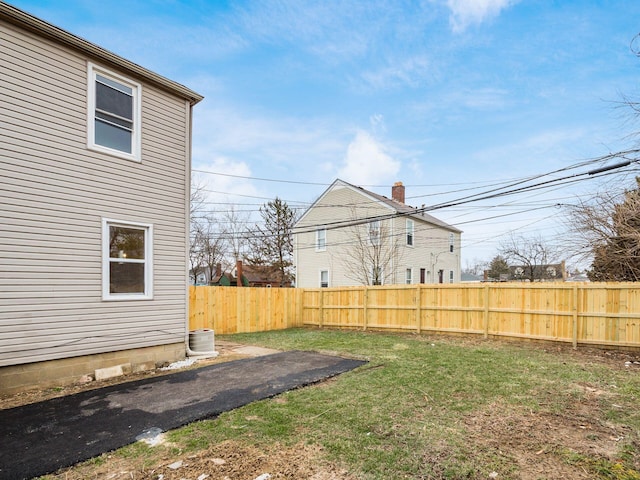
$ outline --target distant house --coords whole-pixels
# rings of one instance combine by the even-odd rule
[[[191,121],[192,107],[203,98],[191,90],[7,4],[0,2],[0,172],[0,199],[2,215],[0,237],[0,391],[15,390],[38,383],[71,381],[82,375],[113,364],[173,361],[185,357],[188,338],[187,262],[190,183]]]
[[[434,283],[449,283],[460,282],[460,259],[461,231],[419,209],[405,204],[405,186],[399,181],[391,188],[391,199],[338,179],[312,204],[296,223],[294,230],[294,252],[296,271],[296,287],[320,287],[362,285]]]
[[[509,268],[508,281],[531,281],[532,277],[534,281],[566,281],[568,275],[566,269],[565,261],[555,264],[533,265],[520,265],[510,266]]]
[[[283,277],[282,273],[278,268],[267,265],[245,265],[242,266],[242,273],[248,284],[248,286],[255,287],[292,287],[292,282],[290,278]],[[233,269],[232,275],[237,276],[237,269]]]
[[[461,275],[461,282],[464,283],[478,283],[483,281],[483,276],[481,275],[477,275],[470,273],[462,272]]]

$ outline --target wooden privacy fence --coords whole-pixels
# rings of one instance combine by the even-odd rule
[[[545,340],[604,346],[640,347],[640,283],[485,283],[481,284],[432,284],[310,289],[281,289],[214,287],[190,287],[190,329],[212,328],[219,334],[262,331],[302,326],[401,331],[457,333]]]
[[[189,324],[190,330],[205,329],[212,329],[219,334],[245,333],[283,329],[302,326],[302,313],[300,309],[303,290],[299,289],[287,288],[271,288],[190,286]]]

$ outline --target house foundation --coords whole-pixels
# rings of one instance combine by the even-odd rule
[[[142,365],[171,363],[185,358],[185,344],[180,342],[172,344],[141,348],[54,360],[3,367],[0,367],[0,394],[11,394],[36,388],[45,388],[68,385],[79,383],[81,378],[88,375],[93,377],[96,370],[122,365],[131,365],[131,371],[138,371],[137,366]]]

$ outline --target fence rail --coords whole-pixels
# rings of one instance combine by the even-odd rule
[[[262,331],[307,326],[378,330],[455,333],[546,340],[578,344],[620,347],[640,347],[640,283],[486,283],[482,284],[415,285],[305,289],[210,287],[190,287],[190,329],[211,328],[220,334]]]

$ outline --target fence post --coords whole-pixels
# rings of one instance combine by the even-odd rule
[[[369,293],[368,288],[365,284],[364,289],[364,295],[363,299],[364,303],[363,308],[363,316],[364,314],[363,323],[363,330],[365,331],[367,330],[368,314],[368,295]]]
[[[483,317],[484,325],[484,338],[486,339],[488,338],[489,324],[489,302],[490,298],[489,291],[489,285],[487,282],[484,287],[484,312]]]
[[[577,349],[578,322],[578,285],[574,283],[573,288],[573,293],[572,297],[573,297],[572,313],[573,325],[572,340],[573,348]]]
[[[323,327],[323,316],[324,309],[323,305],[324,301],[324,292],[322,288],[320,289],[319,302],[319,328]]]
[[[417,298],[416,299],[416,317],[417,333],[420,334],[421,332],[421,284],[417,284],[416,291]]]

